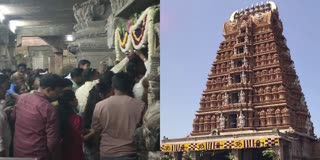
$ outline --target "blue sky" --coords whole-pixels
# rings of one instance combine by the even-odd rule
[[[205,84],[220,43],[223,39],[223,26],[224,22],[228,21],[230,16],[233,11],[242,9],[262,1],[248,0],[161,0],[161,137],[178,138],[184,137],[192,131],[192,122],[194,117],[195,111],[199,109],[199,104],[202,92],[205,88]],[[316,0],[275,0],[277,5],[284,28],[283,33],[287,40],[287,44],[291,51],[291,57],[295,63],[296,71],[300,79],[301,86],[306,98],[307,103],[315,129],[315,133],[320,137],[320,101],[319,97],[320,89],[320,77],[319,73],[320,65],[320,33],[319,29],[320,21],[319,14],[317,11],[320,5],[320,1]]]

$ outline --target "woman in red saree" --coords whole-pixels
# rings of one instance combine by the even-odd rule
[[[84,157],[83,150],[82,146],[84,139],[82,135],[83,131],[83,123],[82,118],[78,115],[76,113],[76,108],[78,104],[75,94],[72,90],[65,90],[62,96],[58,99],[59,105],[58,109],[59,113],[60,129],[60,134],[62,139],[61,150],[62,157],[60,158],[63,160],[84,160]]]

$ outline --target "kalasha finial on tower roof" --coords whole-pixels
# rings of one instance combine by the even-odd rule
[[[277,10],[277,6],[276,6],[275,2],[271,1],[266,1],[265,5],[264,2],[263,3],[262,1],[260,6],[258,1],[256,4],[256,6],[254,6],[254,4],[251,5],[251,8],[256,8],[254,7],[260,8],[261,7],[269,4],[272,11]],[[238,9],[237,11],[234,11],[231,16],[230,19],[230,21],[234,21],[235,17],[234,19],[236,13],[239,13]],[[243,12],[249,9],[249,7],[246,7],[246,9],[241,8],[240,13],[240,15],[242,11]]]
[[[269,0],[267,4],[270,4],[272,10],[277,10],[277,5],[274,3],[276,2],[270,1]]]

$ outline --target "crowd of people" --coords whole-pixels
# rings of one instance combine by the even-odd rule
[[[36,158],[40,160],[131,160],[138,159],[137,150],[134,140],[134,134],[137,128],[142,124],[142,120],[146,110],[146,92],[143,88],[147,88],[146,77],[150,69],[146,56],[141,52],[137,51],[133,51],[127,56],[130,60],[125,72],[114,73],[109,70],[99,73],[96,69],[90,68],[91,63],[87,60],[82,60],[78,62],[78,67],[73,69],[68,75],[61,76],[50,73],[46,70],[29,70],[25,64],[19,64],[17,71],[13,72],[6,70],[0,71],[0,157],[13,157]]]

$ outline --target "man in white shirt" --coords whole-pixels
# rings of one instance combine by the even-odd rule
[[[83,79],[85,82],[81,87],[76,90],[75,94],[78,101],[78,109],[81,115],[84,112],[87,101],[87,99],[89,95],[90,90],[99,82],[99,72],[95,69],[89,68],[91,69],[84,70],[83,73]]]
[[[9,157],[9,151],[12,137],[11,135],[11,131],[9,126],[7,114],[6,114],[4,109],[5,105],[5,101],[4,101],[6,93],[6,92],[9,88],[10,84],[9,81],[9,77],[3,74],[1,74],[0,77],[0,101],[1,99],[0,106],[0,157]]]

